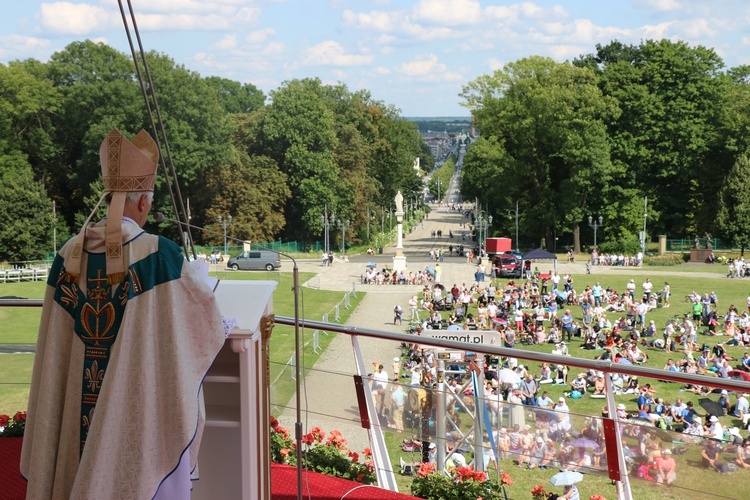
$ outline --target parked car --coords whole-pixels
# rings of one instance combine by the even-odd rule
[[[277,253],[269,251],[244,251],[235,257],[229,259],[227,263],[227,267],[236,270],[263,270],[272,271],[281,267],[281,262]]]
[[[522,260],[510,253],[504,253],[494,257],[493,262],[500,270],[500,277],[508,277],[519,278],[522,276],[523,266]]]

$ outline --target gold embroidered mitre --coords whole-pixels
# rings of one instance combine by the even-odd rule
[[[66,266],[70,281],[77,281],[80,271],[86,226],[105,196],[111,193],[111,197],[105,229],[106,270],[108,282],[113,285],[119,283],[125,278],[125,271],[122,250],[122,232],[121,227],[126,195],[127,192],[154,191],[155,173],[159,157],[159,147],[148,133],[142,130],[130,141],[115,128],[106,137],[100,147],[100,159],[105,192],[78,236]]]

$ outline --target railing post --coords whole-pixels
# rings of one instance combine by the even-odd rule
[[[624,457],[622,439],[620,432],[616,432],[615,437],[620,475],[620,479],[617,483],[618,497],[619,500],[632,500],[632,494],[630,488],[627,465]],[[613,385],[611,379],[611,373],[605,373],[605,390],[607,402],[608,417],[614,420],[615,425],[619,427],[620,423],[617,416]]]

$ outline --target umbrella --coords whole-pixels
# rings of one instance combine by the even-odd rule
[[[732,378],[741,379],[745,381],[750,381],[750,373],[742,371],[743,370],[732,370],[728,372],[729,377]]]
[[[582,438],[578,438],[570,442],[570,445],[574,447],[585,448],[596,448],[600,445],[596,441],[583,437]]]
[[[708,414],[713,415],[719,417],[724,416],[724,412],[722,407],[716,402],[708,398],[699,398],[699,404]]]
[[[497,318],[492,318],[492,322],[499,325],[507,325],[507,320],[502,318],[499,318],[495,317]]]
[[[443,284],[439,283],[435,283],[433,286],[433,290],[437,288],[441,289],[443,291],[445,290],[445,286]]]
[[[498,371],[497,376],[498,383],[502,383],[511,385],[515,385],[521,383],[521,378],[519,374],[512,370],[505,368]]]
[[[550,479],[550,483],[554,486],[560,486],[571,485],[579,482],[583,480],[583,476],[581,473],[572,471],[565,471],[559,473],[555,475]]]
[[[377,266],[374,262],[370,261],[366,264],[367,269],[368,268],[372,268],[373,269],[377,267]]]

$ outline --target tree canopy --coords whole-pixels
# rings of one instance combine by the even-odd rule
[[[267,242],[278,238],[310,240],[320,239],[323,207],[327,205],[343,220],[350,219],[349,241],[356,239],[374,211],[367,208],[390,203],[398,189],[406,195],[421,192],[421,180],[411,166],[418,155],[428,167],[434,163],[414,124],[399,117],[397,110],[373,99],[367,91],[350,92],[344,85],[325,85],[318,79],[289,80],[266,96],[254,85],[216,77],[204,77],[180,65],[163,53],[147,53],[153,83],[183,198],[189,199],[193,224],[218,230],[218,216],[234,216],[228,231],[234,238]],[[88,40],[72,43],[43,63],[32,59],[0,66],[0,174],[5,180],[4,191],[12,186],[19,198],[30,200],[23,208],[4,198],[0,215],[7,223],[0,234],[0,260],[36,258],[51,250],[52,202],[58,207],[58,229],[62,235],[79,228],[102,193],[98,146],[113,127],[131,137],[142,128],[154,136],[131,58],[104,44]],[[162,170],[158,169],[154,209],[173,215]],[[208,232],[193,234],[197,243],[218,244],[220,239]],[[159,231],[178,240],[175,226],[164,223]],[[32,224],[36,227],[22,231],[18,228]]]

